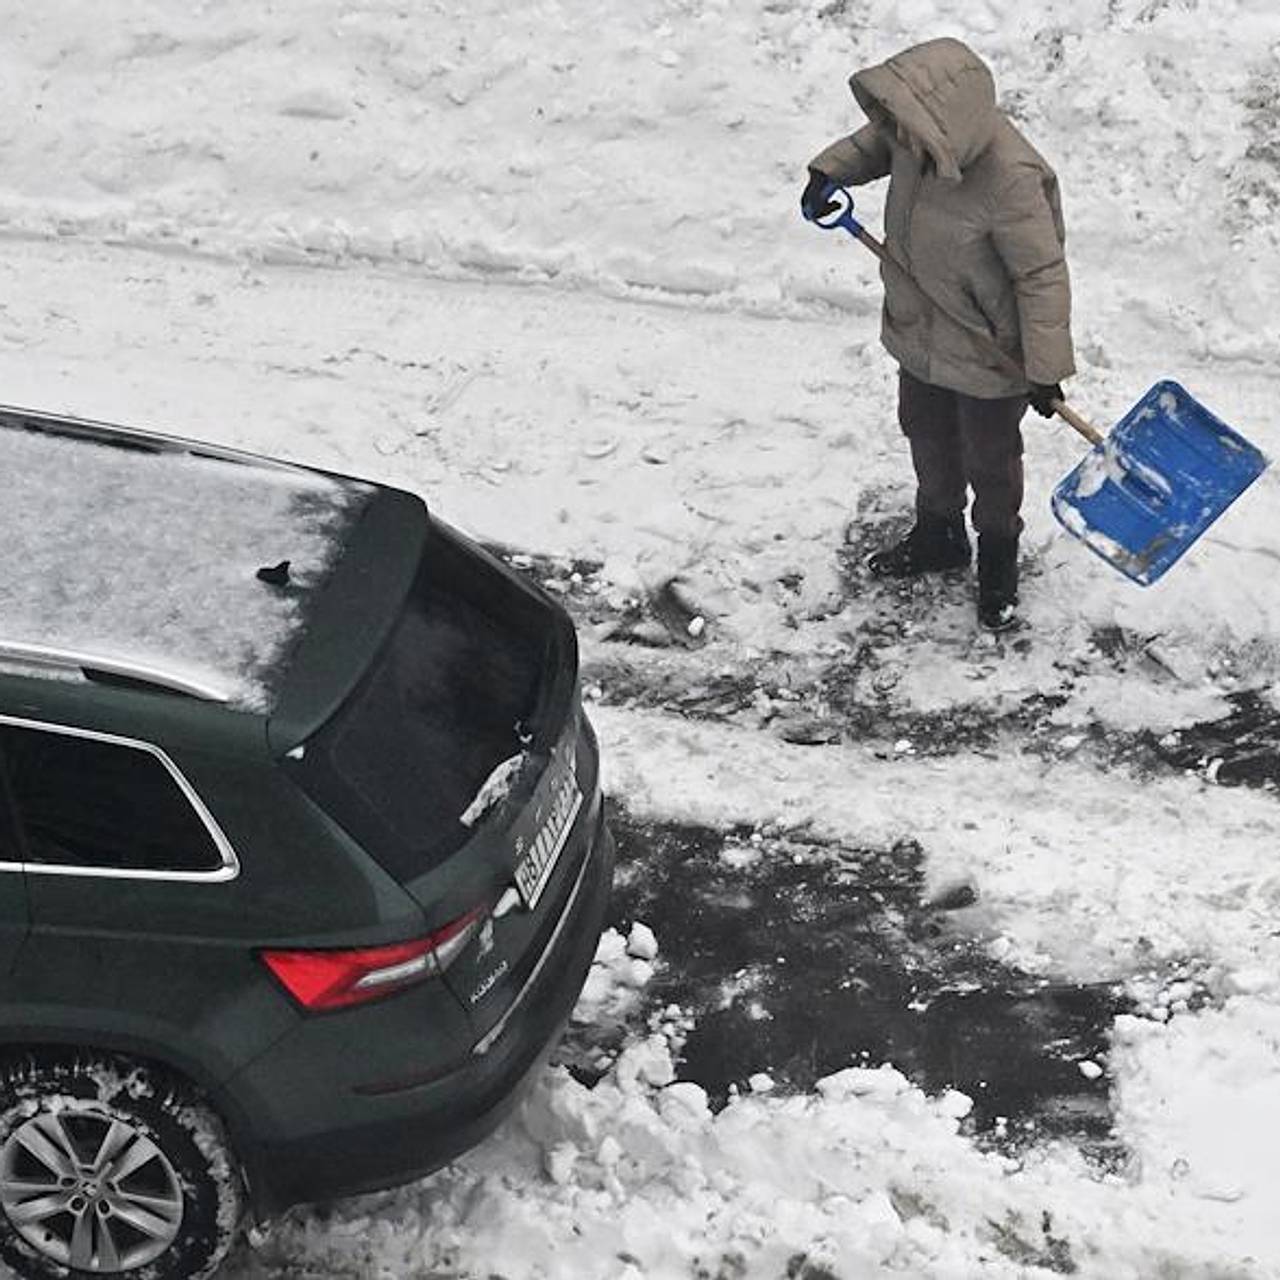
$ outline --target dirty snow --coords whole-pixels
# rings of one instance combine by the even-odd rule
[[[1067,387],[1073,405],[1106,425],[1168,375],[1270,455],[1279,454],[1280,15],[1268,0],[1032,0],[1009,12],[987,0],[644,0],[602,16],[590,5],[310,0],[247,12],[124,0],[107,21],[85,0],[58,0],[7,14],[0,138],[0,368],[8,401],[170,430],[406,485],[473,533],[541,552],[599,560],[605,589],[622,600],[678,574],[703,623],[699,673],[780,653],[799,665],[838,657],[877,620],[883,597],[844,591],[835,552],[849,520],[867,541],[900,527],[910,507],[905,450],[894,423],[892,370],[876,342],[879,291],[870,254],[800,223],[795,207],[807,158],[860,119],[844,82],[851,70],[920,38],[959,34],[991,60],[1006,105],[1060,172],[1066,204],[1080,374]],[[753,1090],[716,1115],[679,1071],[670,1031],[634,1041],[594,1091],[553,1070],[500,1134],[426,1184],[290,1220],[233,1275],[645,1277],[1016,1276],[1059,1270],[1092,1277],[1265,1277],[1280,1274],[1272,1201],[1280,1142],[1280,1011],[1273,794],[1216,787],[1211,767],[1142,781],[1124,765],[1026,752],[1014,740],[980,756],[793,746],[738,726],[699,725],[652,709],[598,709],[609,786],[638,813],[709,821],[804,820],[868,841],[909,833],[925,847],[931,884],[971,878],[981,894],[966,926],[1037,972],[1125,981],[1142,1013],[1119,1022],[1105,1063],[1132,1166],[1103,1177],[1067,1148],[1035,1150],[1016,1168],[976,1149],[963,1132],[964,1099],[925,1096],[887,1066],[838,1074],[810,1097]],[[1162,733],[1225,711],[1231,693],[1280,688],[1277,477],[1269,471],[1159,584],[1145,590],[1122,579],[1052,520],[1048,493],[1081,456],[1074,434],[1029,416],[1024,652],[976,643],[968,600],[945,598],[925,626],[879,637],[873,691],[889,712],[1005,714],[1033,694],[1051,695],[1061,742],[1102,730]],[[634,1002],[662,955],[662,920],[647,920],[657,950],[608,934],[580,1015]],[[1193,957],[1207,1006],[1162,985],[1160,962]],[[1124,661],[1099,656],[1099,632],[1127,638]],[[883,191],[865,191],[858,214],[876,227]]]

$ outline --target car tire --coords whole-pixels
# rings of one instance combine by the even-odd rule
[[[128,1280],[198,1280],[216,1271],[238,1236],[245,1205],[243,1178],[220,1119],[190,1086],[148,1065],[116,1057],[80,1056],[61,1059],[27,1057],[0,1063],[0,1256],[19,1276],[33,1280],[75,1280],[112,1274]]]

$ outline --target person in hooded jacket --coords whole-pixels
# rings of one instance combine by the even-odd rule
[[[889,177],[884,219],[882,343],[899,364],[898,422],[909,443],[917,483],[914,526],[902,541],[874,553],[867,562],[874,575],[899,578],[969,566],[972,558],[965,517],[969,489],[973,494],[971,517],[978,541],[978,612],[980,624],[996,631],[1016,624],[1023,444],[1020,423],[1028,404],[1047,418],[1063,395],[1060,383],[1074,372],[1064,226],[1056,176],[1048,164],[997,107],[993,76],[979,56],[957,39],[941,38],[917,45],[850,77],[851,88],[869,123],[824,149],[811,162],[801,207],[809,219],[830,211],[831,184],[850,186]]]

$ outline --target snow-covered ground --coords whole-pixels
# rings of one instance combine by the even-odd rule
[[[932,883],[972,878],[980,904],[956,918],[999,953],[1051,978],[1118,981],[1134,995],[1104,1063],[1129,1164],[1104,1176],[1068,1147],[1047,1145],[1013,1159],[981,1152],[964,1132],[965,1098],[925,1095],[894,1069],[850,1068],[803,1097],[757,1088],[713,1116],[697,1086],[679,1081],[669,1032],[638,1036],[594,1090],[552,1069],[516,1120],[427,1184],[286,1221],[237,1275],[694,1277],[1023,1276],[1045,1270],[1111,1278],[1280,1276],[1273,1196],[1280,1174],[1280,873],[1272,866],[1277,805],[1270,790],[1218,787],[1215,765],[1143,773],[1092,747],[1107,734],[1160,737],[1222,713],[1240,690],[1280,704],[1280,526],[1269,472],[1159,585],[1144,591],[1114,574],[1052,522],[1047,493],[1081,453],[1070,431],[1029,417],[1025,647],[976,639],[970,603],[954,591],[894,626],[900,602],[878,589],[851,590],[836,553],[851,518],[866,539],[905,517],[911,498],[888,361],[876,344],[877,283],[867,254],[801,223],[795,208],[806,159],[860,119],[844,82],[850,71],[921,38],[959,34],[992,61],[1005,103],[1061,173],[1081,368],[1071,398],[1105,425],[1158,378],[1171,375],[1271,455],[1280,452],[1280,12],[1266,0],[1032,0],[1012,8],[984,0],[640,0],[629,6],[302,0],[249,10],[235,6],[53,0],[9,9],[0,61],[0,400],[213,439],[415,488],[451,521],[516,548],[599,561],[603,596],[622,601],[674,576],[708,621],[701,647],[661,659],[691,681],[771,662],[803,684],[847,660],[853,694],[891,719],[969,714],[996,722],[1043,696],[1034,741],[1010,728],[980,753],[837,739],[804,748],[784,741],[771,717],[703,723],[602,696],[597,711],[609,787],[636,814],[714,824],[800,822],[850,842],[920,841]],[[650,960],[608,937],[580,1014],[634,994]],[[1193,958],[1208,1000],[1192,1002],[1146,976]],[[606,670],[604,633],[584,628],[586,659]],[[879,193],[858,202],[874,227]]]

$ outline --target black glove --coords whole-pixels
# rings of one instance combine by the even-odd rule
[[[1031,383],[1029,391],[1029,399],[1031,407],[1040,415],[1047,418],[1053,418],[1055,411],[1052,406],[1053,401],[1062,401],[1065,397],[1060,383],[1046,384]]]
[[[807,219],[812,220],[830,213],[837,207],[836,203],[827,196],[827,192],[835,184],[828,176],[820,171],[810,168],[808,183],[802,195],[800,205],[803,216]]]

